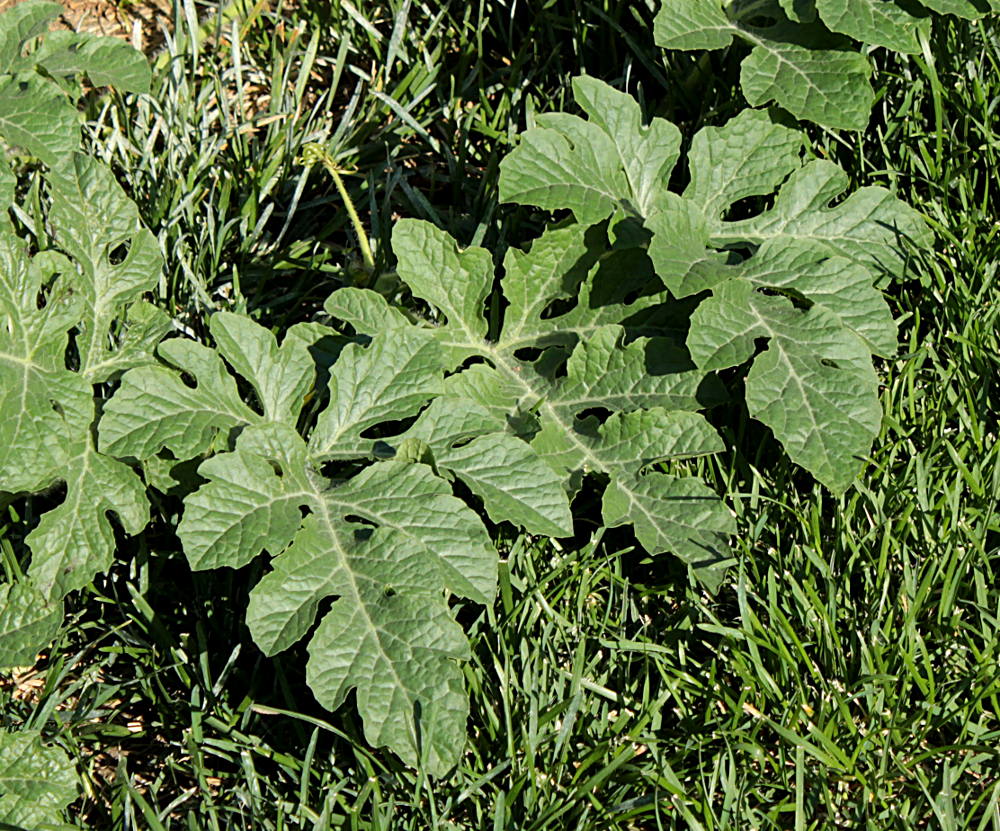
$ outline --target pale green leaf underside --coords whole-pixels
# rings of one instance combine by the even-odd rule
[[[810,49],[794,44],[763,41],[754,49],[741,65],[741,84],[747,100],[752,106],[764,106],[773,100],[798,118],[810,120],[836,129],[862,130],[866,127],[874,100],[874,94],[869,83],[871,68],[867,60],[859,53]]]
[[[820,17],[828,28],[862,42],[885,47],[894,51],[909,53],[920,52],[919,34],[928,35],[930,19],[916,17],[895,2],[888,0],[815,0],[815,6]]]
[[[148,522],[148,505],[143,484],[125,464],[85,446],[79,456],[69,459],[63,479],[68,490],[63,502],[45,514],[26,540],[32,551],[31,575],[35,583],[50,600],[57,600],[70,592],[86,586],[96,575],[110,568],[115,547],[115,534],[108,515],[114,515],[127,534],[138,534]]]
[[[695,570],[701,580],[713,591],[720,585],[725,566],[732,562],[729,540],[736,531],[735,520],[711,489],[696,479],[653,472],[639,478],[614,482],[605,492],[602,505],[603,521],[610,527],[626,523],[633,523],[637,539],[647,551],[654,552],[669,549]]]
[[[978,19],[992,12],[1000,11],[1000,2],[996,0],[921,0],[922,5],[941,14],[952,14],[970,20]]]
[[[148,92],[152,76],[146,57],[121,40],[67,31],[47,32],[48,23],[63,11],[59,4],[44,2],[27,2],[0,14],[0,138],[35,155],[52,169],[62,168],[80,145],[79,116],[72,100],[80,94],[74,77],[83,73],[94,86],[111,85],[122,91]],[[42,44],[28,54],[24,54],[27,43],[41,34]]]
[[[16,180],[10,168],[7,164],[0,164],[0,210],[5,210],[14,203],[16,184]]]
[[[0,730],[0,824],[16,828],[35,829],[48,824],[62,824],[63,812],[77,796],[77,778],[73,763],[62,749],[43,745],[39,732],[31,731],[16,731]]]
[[[508,434],[496,432],[497,420],[486,408],[469,401],[458,404],[454,399],[442,398],[433,402],[410,429],[396,443],[400,445],[408,441],[419,441],[430,452],[430,460],[438,469],[447,471],[458,477],[483,501],[486,511],[495,522],[510,521],[535,533],[553,536],[569,536],[572,532],[572,518],[560,478],[526,443]]]
[[[400,327],[392,331],[393,337],[376,337],[367,348],[354,344],[347,347],[331,371],[329,383],[330,404],[319,417],[310,439],[310,450],[316,456],[326,459],[367,457],[372,451],[375,441],[361,434],[382,422],[400,420],[415,415],[428,400],[442,392],[443,378],[438,344]]]

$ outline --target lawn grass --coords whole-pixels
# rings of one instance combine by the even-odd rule
[[[585,528],[574,542],[504,537],[499,598],[493,608],[461,608],[475,657],[465,670],[472,703],[467,753],[452,776],[431,781],[365,744],[352,700],[332,715],[319,709],[305,688],[302,648],[264,660],[238,617],[259,570],[191,574],[165,521],[143,542],[124,543],[113,571],[69,602],[69,622],[50,656],[0,687],[6,724],[40,727],[77,759],[82,792],[73,821],[94,829],[595,829],[1000,829],[1000,443],[1000,311],[996,107],[1000,101],[1000,28],[951,22],[937,30],[925,56],[880,58],[880,103],[865,140],[812,130],[812,152],[842,163],[856,184],[889,185],[925,215],[937,232],[935,250],[914,252],[909,280],[884,287],[900,325],[900,354],[879,365],[885,424],[863,475],[844,497],[834,498],[783,458],[772,438],[737,409],[720,415],[734,451],[698,465],[731,499],[739,520],[736,567],[718,595],[707,595],[672,558],[648,559],[624,532]],[[741,105],[717,92],[725,56],[661,58],[631,15],[648,20],[650,10],[595,2],[530,3],[513,17],[508,3],[341,5],[337,12],[304,0],[291,11],[260,12],[220,30],[196,52],[191,38],[169,44],[150,100],[108,100],[89,125],[92,147],[115,166],[170,256],[159,299],[195,334],[209,309],[243,305],[277,328],[310,316],[333,286],[357,279],[358,246],[332,183],[297,160],[305,143],[320,142],[355,175],[347,178],[384,270],[391,269],[386,237],[395,215],[433,218],[465,240],[521,240],[539,226],[536,216],[495,206],[496,162],[534,112],[565,105],[568,79],[581,69],[640,92],[648,107],[677,120],[688,137],[703,123],[721,123]],[[15,557],[24,511],[0,526],[5,558]],[[253,81],[262,97],[248,111],[235,93]]]

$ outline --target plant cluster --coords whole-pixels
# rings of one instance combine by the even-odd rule
[[[6,582],[0,584],[0,666],[28,665],[60,632],[64,598],[109,570],[123,538],[144,535],[154,514],[171,529],[192,571],[256,566],[264,572],[242,613],[255,645],[268,657],[307,643],[306,680],[318,703],[333,712],[353,691],[367,741],[431,776],[443,777],[463,758],[470,710],[463,666],[472,654],[457,608],[495,603],[504,539],[588,539],[592,526],[623,529],[648,556],[672,555],[709,594],[726,585],[737,557],[735,499],[697,461],[735,452],[726,414],[737,409],[768,430],[796,467],[838,497],[854,484],[883,425],[875,360],[897,353],[897,326],[882,290],[905,279],[910,255],[934,242],[926,219],[882,186],[855,187],[839,164],[816,155],[784,111],[749,108],[689,135],[601,80],[582,74],[571,85],[577,111],[536,114],[498,168],[501,201],[541,210],[546,229],[525,247],[464,246],[430,220],[398,219],[390,233],[396,270],[379,275],[362,230],[368,287],[347,284],[329,293],[321,313],[276,332],[244,308],[208,314],[204,342],[191,337],[152,300],[167,256],[108,165],[80,151],[79,78],[123,92],[149,91],[146,59],[121,43],[45,29],[60,6],[32,0],[0,16],[0,135],[14,152],[0,179],[0,491],[6,504],[40,493],[46,506],[23,539],[25,557],[5,557]],[[742,87],[751,106],[774,101],[794,116],[835,128],[861,129],[870,112],[868,45],[914,53],[925,46],[932,12],[977,19],[991,10],[986,0],[731,3],[685,0],[663,5],[655,18],[655,42],[669,49],[719,49],[740,38],[754,47],[742,65]],[[28,828],[53,819],[74,796],[65,758],[28,731],[0,734],[0,823]]]

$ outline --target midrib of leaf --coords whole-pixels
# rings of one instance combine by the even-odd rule
[[[95,375],[102,362],[103,342],[108,336],[108,330],[116,315],[118,302],[109,304],[103,301],[110,294],[103,289],[111,287],[103,285],[108,281],[98,281],[94,278],[95,290],[94,312],[86,331],[87,345],[81,356],[81,372],[89,378]]]
[[[282,502],[289,502],[296,505],[305,505],[319,520],[325,535],[337,559],[337,566],[345,575],[350,591],[338,593],[339,602],[350,602],[353,607],[361,610],[370,630],[374,634],[378,650],[383,659],[383,663],[389,665],[394,679],[400,689],[407,689],[406,684],[395,669],[395,660],[383,650],[381,640],[378,636],[379,630],[370,614],[357,581],[355,572],[351,567],[350,555],[344,548],[336,529],[338,525],[343,525],[343,511],[336,512],[331,509],[338,506],[353,509],[352,504],[327,498],[330,491],[314,487],[301,487],[295,490],[283,492],[279,497],[268,501],[269,506]]]
[[[596,194],[609,200],[616,205],[620,203],[620,194],[613,191],[604,190],[579,178],[575,171],[569,170],[564,166],[553,163],[553,168],[561,171],[569,180],[580,183],[577,186],[582,190]],[[550,186],[543,185],[534,188],[530,188],[528,192],[535,190],[550,190]],[[538,129],[548,130],[553,128],[541,126]]]
[[[74,474],[78,473],[81,480],[91,468],[89,448],[84,448],[79,455],[70,461],[68,467]],[[85,494],[83,488],[77,487],[69,487],[71,492],[63,502],[63,506],[72,505],[72,514],[76,517],[80,516],[80,506],[86,497],[93,498],[93,494]],[[47,596],[59,582],[57,578],[62,575],[58,573],[51,575],[47,585],[42,583],[39,587]],[[65,556],[76,562],[77,552],[67,549]],[[33,573],[37,575],[38,568],[33,558]],[[57,600],[64,593],[58,593],[49,600]],[[56,572],[62,572],[66,569],[64,564]],[[64,472],[63,477],[68,478],[70,474]]]
[[[797,239],[807,239],[838,243],[847,241],[862,247],[872,245],[871,237],[852,236],[851,232],[863,227],[876,213],[873,209],[861,220],[857,220],[852,229],[828,234],[817,233],[813,228],[809,233],[795,232],[789,233],[787,229],[791,223],[787,217],[771,217],[778,229],[774,231],[760,230],[761,220],[768,218],[766,214],[721,225],[723,229],[731,229],[737,233],[713,233],[709,239],[711,245],[721,247],[735,243],[751,243],[762,244],[768,240],[779,239],[786,236],[793,236]],[[738,232],[743,228],[747,228],[742,234]]]
[[[349,460],[367,455],[372,440],[363,440],[358,444],[348,446],[341,441],[346,432],[364,420],[364,412],[361,418],[355,417],[344,419],[338,430],[324,444],[324,448],[317,448],[316,456],[321,457],[323,461]],[[331,449],[339,444],[345,444],[339,451]],[[475,336],[463,326],[463,329],[470,338]],[[401,374],[403,370],[412,364],[407,364],[406,367],[401,368],[397,374]],[[414,355],[411,360],[418,360],[420,356]],[[379,399],[375,398],[372,403],[378,403]]]
[[[327,501],[318,490],[302,491],[302,497],[321,518],[323,527],[337,554],[340,566],[346,574],[349,582],[353,607],[361,610],[368,625],[369,630],[373,633],[383,665],[388,665],[398,688],[406,690],[407,686],[395,668],[395,661],[383,650],[378,628],[370,614],[367,606],[363,601],[363,594],[357,583],[356,574],[350,566],[350,557],[342,545],[336,530],[336,519],[343,525],[343,520],[334,516],[330,509],[334,503]],[[340,593],[338,602],[344,602],[344,595]],[[411,734],[411,738],[416,746],[416,736]]]
[[[795,363],[790,357],[790,352],[785,346],[782,338],[771,333],[768,350],[776,350],[782,363],[787,367],[787,371],[799,392],[799,397],[807,403],[816,392],[805,385],[801,377],[794,369]],[[804,406],[806,411],[813,426],[812,433],[819,437],[824,446],[824,455],[830,460],[830,454],[826,450],[826,444],[822,442],[823,433],[816,417],[817,407]],[[838,405],[837,401],[824,397],[824,401],[828,409],[840,412],[842,418],[847,415]],[[754,313],[761,321],[762,325],[767,325],[755,309]],[[863,426],[856,418],[851,420],[858,424],[863,430]]]
[[[28,404],[30,391],[32,387],[31,378],[34,373],[39,379],[36,383],[43,384],[45,376],[51,372],[48,368],[24,357],[7,353],[0,353],[0,360],[7,361],[23,368],[20,374],[22,381],[18,398],[19,407],[16,416],[14,416],[17,427],[16,433],[20,433],[26,418],[30,421],[31,415],[31,409]],[[50,445],[54,448],[58,447],[64,452],[66,448],[65,444],[66,436],[60,436],[59,440]],[[35,350],[26,349],[33,358]],[[53,476],[57,472],[49,470]]]

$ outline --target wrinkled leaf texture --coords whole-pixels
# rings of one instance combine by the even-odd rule
[[[217,349],[180,339],[164,341],[159,350],[163,364],[132,369],[107,407],[99,429],[103,452],[148,463],[166,450],[174,460],[209,455],[197,471],[208,482],[187,498],[179,534],[193,568],[241,567],[266,550],[273,567],[253,591],[246,619],[256,642],[269,656],[288,648],[310,633],[307,679],[319,702],[334,710],[354,688],[368,738],[374,745],[388,745],[408,762],[440,775],[453,765],[464,743],[468,705],[459,660],[468,658],[468,644],[448,605],[449,594],[488,604],[495,594],[497,559],[490,537],[475,511],[454,495],[454,482],[464,483],[496,521],[507,520],[537,534],[568,535],[572,530],[568,499],[555,472],[526,444],[505,433],[484,412],[441,408],[445,364],[440,343],[402,328],[379,333],[367,343],[345,343],[329,327],[305,323],[290,327],[279,344],[274,335],[245,316],[221,311],[209,321]],[[302,411],[316,393],[318,354],[338,355],[327,371],[320,412]],[[421,414],[413,428],[400,436],[398,424]],[[320,607],[328,597],[334,602],[313,630]],[[246,396],[234,374],[253,392]]]
[[[25,654],[41,646],[53,630],[54,610],[65,593],[81,588],[110,566],[115,546],[113,518],[127,534],[139,533],[149,518],[144,484],[127,465],[96,450],[92,436],[96,414],[95,386],[115,379],[123,370],[152,359],[152,349],[170,326],[167,316],[140,298],[157,283],[162,265],[156,240],[141,224],[136,207],[122,191],[107,168],[94,160],[76,153],[59,173],[52,172],[52,200],[48,218],[53,234],[50,247],[31,255],[28,242],[18,236],[5,213],[0,228],[0,491],[11,494],[64,490],[63,500],[45,513],[26,539],[31,555],[27,589],[8,589],[20,601],[0,605],[0,654]],[[36,599],[32,610],[24,592]],[[27,626],[24,613],[37,618]]]
[[[48,827],[63,827],[63,812],[77,796],[76,774],[72,762],[60,748],[44,744],[38,731],[13,731],[0,729],[0,828],[39,831]]]
[[[308,637],[307,679],[320,703],[334,709],[354,689],[367,737],[436,775],[446,772],[463,750],[467,705],[459,663],[469,649],[449,607],[450,596],[489,603],[495,591],[496,553],[475,508],[534,533],[557,536],[573,532],[569,503],[589,481],[600,498],[603,525],[630,525],[646,551],[677,555],[710,589],[718,585],[730,556],[733,513],[682,461],[719,452],[724,444],[702,412],[726,398],[716,371],[746,365],[746,402],[796,460],[836,492],[849,486],[870,446],[880,418],[872,357],[895,349],[895,327],[874,282],[903,271],[902,238],[922,240],[927,232],[918,217],[883,189],[863,188],[845,197],[846,175],[830,162],[804,160],[801,136],[755,110],[695,136],[687,160],[689,183],[679,194],[666,186],[681,155],[678,129],[660,118],[644,124],[637,103],[596,80],[581,77],[573,88],[587,119],[560,113],[542,115],[501,167],[504,199],[573,213],[576,221],[552,226],[526,250],[507,250],[499,277],[491,252],[459,243],[429,223],[402,219],[392,232],[398,275],[429,313],[397,308],[372,289],[340,288],[326,302],[326,312],[354,328],[353,341],[320,324],[298,323],[278,338],[245,316],[221,311],[209,320],[214,348],[176,337],[159,344],[158,361],[126,371],[99,424],[101,453],[135,462],[167,489],[185,460],[200,460],[201,485],[186,497],[179,535],[193,568],[241,567],[266,551],[271,568],[253,591],[246,619],[258,645],[272,655]],[[734,204],[770,196],[774,205],[751,217],[733,217]]]
[[[741,40],[752,48],[741,64],[741,83],[745,98],[754,107],[774,101],[797,117],[839,129],[864,130],[875,98],[869,82],[872,66],[853,44],[882,47],[902,53],[919,53],[936,14],[947,14],[973,21],[1000,9],[999,0],[764,0],[671,0],[662,3],[653,23],[656,43],[667,49],[692,50],[719,50]]]
[[[143,55],[119,39],[67,31],[48,32],[49,24],[64,12],[61,4],[44,0],[27,0],[0,14],[0,138],[35,155],[52,169],[72,166],[73,155],[79,146],[79,117],[75,103],[80,91],[75,78],[85,75],[94,86],[111,86],[122,92],[148,92],[151,78],[148,62]],[[37,39],[42,41],[34,49],[27,49]]]
[[[540,116],[501,166],[501,198],[553,210],[568,209],[585,224],[610,217],[613,228],[640,221],[649,235],[648,252],[660,280],[672,297],[699,299],[686,338],[687,353],[701,372],[713,372],[752,362],[746,378],[746,399],[751,415],[770,427],[791,457],[837,494],[852,483],[879,429],[881,413],[871,355],[891,356],[896,346],[895,324],[875,282],[904,274],[906,241],[925,245],[929,232],[920,216],[882,188],[864,187],[845,196],[847,174],[827,160],[803,160],[801,134],[772,121],[766,111],[746,110],[721,127],[706,127],[694,136],[687,159],[689,182],[680,194],[667,189],[680,141],[676,128],[659,118],[644,126],[634,99],[586,76],[575,81],[576,100],[589,119],[559,113]],[[773,197],[773,205],[750,217],[729,219],[734,206],[750,197]],[[671,149],[656,156],[635,154],[648,143]]]

